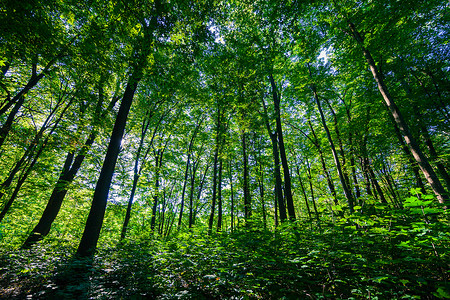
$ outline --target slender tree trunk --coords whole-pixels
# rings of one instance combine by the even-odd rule
[[[178,223],[178,227],[180,227],[182,222],[182,218],[184,209],[184,201],[186,188],[188,179],[188,175],[190,167],[190,161],[194,144],[195,139],[198,132],[200,128],[202,120],[199,120],[199,121],[193,133],[188,146],[188,153],[185,171],[185,173],[183,185],[181,202],[180,207],[180,211]]]
[[[401,204],[398,200],[398,196],[396,192],[397,188],[396,187],[393,179],[390,173],[390,172],[389,168],[384,160],[383,161],[383,167],[381,171],[383,174],[383,178],[386,183],[388,188],[387,189],[392,196],[392,202],[399,208],[401,208]]]
[[[143,147],[144,139],[150,123],[150,114],[147,110],[146,116],[144,118],[141,129],[141,134],[139,143],[134,164],[133,173],[133,180],[131,192],[129,198],[125,217],[121,232],[120,240],[123,240],[125,238],[129,221],[131,216],[131,211],[134,198],[137,186],[142,168],[143,167],[139,168],[140,155]]]
[[[66,157],[63,169],[53,190],[46,207],[38,223],[34,228],[22,246],[25,249],[30,247],[48,234],[54,221],[56,218],[59,212],[64,199],[68,191],[68,188],[73,181],[85,157],[87,151],[94,141],[96,134],[92,133],[86,141],[83,148],[74,159],[74,152],[69,152]]]
[[[265,231],[267,228],[266,210],[265,205],[265,199],[264,180],[264,174],[263,172],[261,159],[259,159],[259,173],[258,182],[260,194],[262,211],[263,223],[263,227]],[[261,154],[259,154],[259,157],[261,157]]]
[[[341,166],[343,175],[348,188],[350,192],[350,194],[352,189],[347,170],[347,162],[344,151],[344,148],[339,127],[337,116],[335,112],[328,99],[324,99],[327,104],[330,110],[331,114],[333,118],[334,127],[336,138],[338,142],[340,155],[342,161]]]
[[[200,185],[198,190],[196,200],[197,198],[197,206],[200,201],[202,192],[203,191],[203,187],[206,180],[206,176],[209,169],[210,165],[207,165],[203,174],[202,178],[200,182]],[[190,214],[190,229],[195,223],[195,216],[197,212],[195,209],[192,214],[191,216]]]
[[[354,38],[361,48],[364,56],[369,66],[375,81],[376,81],[378,88],[398,127],[408,147],[423,173],[440,203],[447,203],[449,198],[446,193],[442,185],[431,166],[427,158],[421,150],[418,144],[410,132],[409,128],[402,115],[393,98],[390,94],[386,85],[368,49],[364,46],[363,39],[353,23],[349,22],[348,23],[350,30]]]
[[[444,165],[439,158],[438,153],[437,153],[427,128],[426,127],[421,120],[421,116],[420,112],[418,112],[420,128],[429,152],[430,158],[434,161],[439,173],[444,180],[446,184],[447,190],[449,190],[450,192],[450,177]]]
[[[152,215],[151,220],[151,230],[153,233],[156,226],[156,218],[157,208],[159,201],[160,190],[159,192],[160,184],[160,174],[162,166],[162,161],[164,149],[159,149],[155,151],[155,189],[153,199]]]
[[[365,179],[366,189],[366,193],[371,196],[374,196],[371,189],[371,184],[370,177],[368,173],[368,171],[366,167],[366,162],[364,157],[360,157],[359,159],[360,159],[361,168],[363,172],[363,175]]]
[[[58,126],[67,109],[69,108],[73,101],[70,101],[63,110],[45,139],[42,144],[38,148],[38,149],[29,165],[25,168],[17,183],[17,184],[12,194],[0,213],[0,223],[2,221],[11,206],[15,200],[22,186],[31,172],[34,166],[37,162],[41,154],[48,143],[49,138],[50,138],[55,130]]]
[[[353,208],[354,204],[353,197],[349,189],[342,170],[340,163],[330,132],[326,123],[325,117],[322,108],[316,89],[314,85],[312,85],[311,88],[313,92],[314,96],[321,118],[322,124],[325,130],[330,146],[333,156],[336,167],[344,192],[344,193],[349,205],[350,212],[353,213]]]
[[[120,239],[121,240],[125,239],[125,238],[127,231],[129,222],[131,215],[131,211],[134,198],[137,186],[139,179],[139,174],[135,171],[133,178],[133,182],[131,192],[129,197],[129,201],[128,201],[126,213],[122,227]]]
[[[366,162],[366,167],[368,171],[369,177],[377,193],[380,198],[381,202],[387,204],[386,197],[385,199],[384,193],[381,188],[376,178],[376,176],[371,166],[369,159],[367,157],[365,158]]]
[[[60,106],[63,102],[61,98],[55,106],[55,107],[47,117],[43,124],[32,140],[19,161],[15,165],[13,169],[10,172],[8,176],[5,180],[0,186],[0,199],[3,197],[6,191],[10,186],[13,181],[15,176],[20,170],[26,162],[32,160],[35,151],[39,144],[41,139],[44,134],[45,130],[47,130],[52,119],[54,115]],[[73,97],[72,99],[63,111],[59,118],[60,121],[64,113],[73,100]],[[52,132],[55,127],[53,126]]]
[[[347,123],[350,129],[348,140],[349,148],[350,146],[350,166],[351,168],[353,181],[355,189],[355,195],[356,199],[355,200],[357,201],[361,194],[356,172],[355,157],[355,147],[353,141],[353,137],[355,134],[353,128],[351,112],[351,99],[348,104],[345,102],[344,97],[339,97],[343,103],[346,111],[347,119]]]
[[[213,175],[213,186],[212,195],[211,210],[208,225],[208,234],[210,235],[212,232],[212,230],[214,219],[215,210],[217,198],[217,189],[218,173],[219,155],[221,144],[221,140],[222,123],[221,125],[222,117],[221,109],[219,106],[217,110],[216,131],[216,139],[214,152]]]
[[[0,130],[0,148],[1,148],[12,126],[14,120],[17,114],[17,113],[23,104],[25,99],[25,96],[21,96],[18,100],[9,114],[7,119],[6,121],[3,125]]]
[[[45,139],[41,144],[39,142],[53,115],[55,113],[62,101],[60,101],[44,123],[39,131],[29,146],[20,160],[18,161],[6,180],[2,184],[0,188],[0,199],[5,195],[5,189],[9,188],[15,176],[21,167],[25,167],[23,171],[12,194],[9,199],[5,204],[0,214],[0,223],[6,214],[13,203],[21,187],[27,178],[38,159],[43,150],[48,142],[49,138],[52,134],[59,124],[66,111],[72,103],[73,98],[66,106],[63,110]],[[26,164],[26,160],[30,160],[28,166]],[[37,147],[36,153],[34,152]]]
[[[352,172],[353,182],[354,182],[356,199],[358,202],[358,199],[361,195],[360,189],[357,177],[356,170],[355,159],[354,155],[354,151],[353,146],[351,146],[352,148],[351,156],[350,160],[350,164]],[[349,143],[352,145],[352,139],[350,137]]]
[[[306,193],[305,186],[304,188],[303,182],[301,178],[298,166],[297,165],[296,169],[302,193],[303,194],[306,206],[308,215],[310,220],[312,219],[312,216],[308,201],[308,199]]]
[[[217,230],[218,232],[221,231],[222,227],[222,219],[223,215],[222,204],[222,170],[223,162],[222,164],[222,159],[221,157],[219,164],[218,186],[218,195],[217,199],[218,209]]]
[[[277,228],[279,224],[278,211],[278,205],[279,201],[277,199],[277,190],[275,185],[274,190],[274,209],[275,207],[274,213],[274,217],[275,229]]]
[[[178,222],[178,228],[180,228],[181,227],[183,214],[184,208],[184,201],[186,189],[188,178],[188,174],[190,166],[190,158],[191,154],[189,150],[186,164],[184,179],[183,184],[181,201],[180,208],[180,212]]]
[[[188,226],[190,230],[191,229],[193,224],[193,212],[194,204],[193,202],[194,196],[195,178],[197,169],[200,162],[200,160],[199,160],[193,164],[191,169],[190,186],[189,205],[189,222]]]
[[[310,165],[307,159],[306,160],[307,174],[310,187],[311,193],[311,200],[312,198],[313,207],[316,217],[317,222],[319,222],[319,213],[318,213],[315,199],[314,195],[314,191],[312,183],[312,177],[311,172]]]
[[[281,222],[287,221],[287,215],[286,208],[284,202],[282,186],[281,173],[280,162],[278,148],[277,137],[277,133],[272,133],[269,122],[267,110],[264,101],[262,103],[264,111],[265,121],[269,136],[271,140],[272,146],[272,152],[274,160],[274,166],[275,188],[275,205],[278,209]],[[275,221],[277,225],[277,211],[275,214]]]
[[[232,169],[232,163],[230,160],[229,167],[229,173],[230,191],[230,199],[231,205],[230,209],[231,219],[230,224],[231,222],[231,232],[235,231],[234,230],[234,193],[233,188]]]
[[[308,120],[309,127],[310,127],[313,138],[314,138],[313,143],[316,147],[319,153],[319,156],[321,161],[322,169],[325,175],[329,189],[333,196],[334,202],[337,206],[338,202],[338,201],[336,192],[334,184],[327,167],[324,158],[323,152],[318,139],[316,135],[312,125],[310,121]]]
[[[246,134],[244,130],[242,133],[242,138],[243,160],[243,168],[244,166],[243,175],[243,183],[244,205],[244,216],[246,221],[248,221],[251,216],[251,202],[250,195],[249,182],[248,157],[247,153]]]
[[[424,184],[420,175],[420,168],[419,168],[417,163],[409,150],[409,149],[404,140],[399,128],[392,115],[393,114],[389,114],[391,120],[393,125],[394,130],[399,141],[401,146],[402,151],[404,152],[405,156],[408,160],[414,175],[414,176],[417,186],[421,189],[422,193],[425,193],[425,188]]]
[[[291,181],[285,148],[282,129],[280,111],[280,99],[272,74],[269,75],[272,88],[272,92],[274,104],[276,115],[276,128],[281,161],[282,162],[284,179],[284,189],[288,213],[291,221],[295,220],[295,212],[291,188]]]
[[[7,99],[0,108],[0,116],[4,114],[13,104],[22,99],[22,103],[18,106],[14,115],[13,114],[13,118],[20,108],[23,103],[24,96],[49,72],[51,68],[58,58],[58,56],[53,59],[54,60],[49,61],[42,71],[38,74],[36,73],[37,65],[35,64],[32,65],[32,74],[29,80],[25,86],[11,99]],[[9,130],[5,131],[2,127],[1,133],[6,135],[8,134]]]
[[[213,174],[213,186],[212,195],[211,210],[209,218],[208,229],[208,234],[211,234],[214,220],[215,208],[216,204],[217,190],[217,179],[218,159],[218,147],[219,147],[216,143],[216,148],[214,153]]]

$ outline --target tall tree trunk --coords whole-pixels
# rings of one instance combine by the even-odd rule
[[[284,202],[282,186],[281,173],[279,154],[278,149],[277,136],[276,132],[272,133],[269,122],[268,117],[266,106],[263,99],[262,103],[264,111],[264,117],[269,136],[270,136],[272,147],[272,152],[274,160],[274,166],[275,188],[275,205],[278,209],[281,222],[287,221],[287,215],[286,208]],[[275,213],[275,219],[277,217],[277,213]],[[277,218],[275,222],[277,223]]]
[[[188,228],[191,229],[193,224],[193,220],[194,198],[194,191],[195,183],[196,171],[197,171],[200,160],[197,160],[192,166],[191,171],[190,182],[190,186],[189,205],[189,221]]]
[[[418,165],[405,142],[398,126],[392,114],[389,114],[391,120],[393,125],[394,130],[399,141],[403,152],[408,160],[410,166],[411,166],[417,186],[421,189],[422,193],[425,193],[425,188],[424,184],[420,175],[420,169]]]
[[[265,205],[265,199],[264,180],[264,175],[262,167],[262,163],[261,159],[259,159],[259,163],[258,161],[259,167],[259,171],[258,182],[260,194],[261,201],[261,205],[263,221],[263,227],[265,231],[267,228],[266,210]],[[261,153],[259,153],[259,158],[262,158],[261,157]]]
[[[444,180],[446,184],[447,190],[450,191],[450,177],[444,165],[441,161],[435,148],[428,130],[423,122],[422,123],[420,111],[416,108],[416,110],[418,113],[419,120],[418,121],[420,125],[421,132],[427,146],[430,157],[433,161],[434,161],[439,173]]]
[[[222,204],[222,169],[223,165],[222,158],[220,158],[219,166],[218,185],[218,195],[217,199],[218,209],[217,230],[218,232],[221,231],[222,227],[222,219],[223,215]]]
[[[216,134],[214,154],[213,171],[213,178],[211,210],[208,225],[208,234],[211,234],[214,220],[215,209],[217,198],[217,190],[218,172],[219,154],[221,146],[221,140],[222,123],[221,125],[222,119],[222,114],[221,109],[218,104],[217,112],[216,129]]]
[[[213,184],[212,197],[211,208],[208,225],[208,234],[211,234],[214,220],[215,208],[216,204],[217,190],[217,179],[218,159],[218,145],[216,145],[216,148],[214,152],[213,173]]]
[[[281,161],[282,162],[284,179],[284,186],[285,198],[290,221],[291,220],[295,220],[295,212],[293,200],[292,195],[291,185],[291,181],[285,148],[282,129],[280,111],[280,97],[277,91],[277,88],[273,78],[272,74],[269,74],[269,78],[271,83],[272,93],[276,115],[276,128]]]
[[[106,154],[94,193],[91,207],[80,243],[77,250],[77,255],[81,257],[87,257],[93,255],[97,245],[104,217],[110,187],[115,167],[120,150],[120,146],[123,136],[128,116],[136,89],[143,75],[143,70],[145,69],[151,49],[153,31],[156,27],[157,18],[154,14],[150,20],[149,25],[143,28],[144,33],[142,38],[134,47],[132,57],[136,59],[132,66],[132,73],[127,84],[111,135]],[[158,0],[155,4],[155,15],[159,11],[159,3]]]
[[[113,108],[118,99],[117,97],[114,97],[109,104],[108,108],[101,113],[101,108],[103,101],[103,92],[100,87],[99,96],[99,100],[95,109],[93,125],[92,123],[93,128],[84,144],[78,152],[76,156],[74,151],[69,151],[64,162],[62,170],[57,181],[44,211],[38,223],[34,228],[22,246],[24,249],[29,248],[48,234],[54,221],[58,214],[69,187],[71,185],[81,166],[89,149],[93,144],[98,133],[97,129],[99,125],[99,121],[105,117],[107,113]]]
[[[383,166],[381,171],[383,174],[383,178],[386,183],[388,188],[387,187],[388,192],[392,195],[392,202],[399,208],[401,208],[401,204],[398,200],[398,196],[396,192],[397,188],[394,181],[388,166],[387,165],[384,159],[382,163],[382,167]]]
[[[151,230],[153,233],[156,226],[156,219],[157,207],[159,202],[160,190],[160,173],[162,168],[162,164],[163,156],[165,150],[170,139],[170,137],[169,137],[163,148],[159,148],[155,150],[154,149],[155,161],[155,186],[153,200],[152,214],[151,221]]]
[[[115,167],[120,149],[120,145],[123,135],[128,115],[137,86],[141,78],[143,65],[138,65],[129,80],[120,106],[108,146],[107,151],[95,190],[91,207],[85,227],[82,238],[77,250],[77,255],[82,257],[93,256],[96,247],[103,221],[110,187]]]
[[[190,165],[190,161],[191,153],[188,149],[188,155],[185,170],[184,179],[183,184],[181,201],[180,206],[180,211],[178,221],[178,228],[180,228],[182,223],[182,219],[184,210],[184,202],[186,189],[188,178]]]
[[[381,202],[387,204],[387,202],[383,192],[380,185],[379,184],[375,174],[371,166],[369,159],[366,156],[365,161],[366,159],[366,167],[368,171],[369,177],[377,193],[380,198]]]
[[[361,152],[363,156],[363,168],[367,178],[368,182],[372,184],[374,191],[373,195],[376,197],[378,196],[380,199],[382,203],[387,203],[386,198],[385,200],[384,194],[377,180],[374,172],[371,166],[371,164],[368,155],[367,146],[367,135],[365,135],[362,142],[362,146]]]
[[[229,173],[230,191],[230,195],[231,201],[230,206],[231,204],[230,210],[231,218],[230,222],[231,226],[231,232],[235,231],[234,230],[234,193],[233,188],[232,169],[232,163],[230,160],[229,167]]]
[[[390,94],[386,85],[368,49],[364,46],[363,39],[353,23],[349,21],[348,24],[352,35],[360,47],[367,62],[380,92],[395,121],[398,126],[403,137],[408,147],[423,173],[440,203],[447,203],[449,198],[446,194],[446,192],[431,166],[427,158],[421,150],[418,144],[410,132],[409,128],[402,115],[393,98]]]
[[[244,205],[244,216],[246,221],[248,221],[251,216],[251,200],[250,198],[249,179],[248,156],[247,153],[246,134],[244,130],[241,135],[243,154],[243,183]]]
[[[348,186],[344,176],[336,150],[330,132],[326,123],[325,117],[322,108],[316,89],[315,85],[310,85],[313,92],[314,96],[321,118],[322,124],[326,132],[336,167],[344,192],[344,193],[349,205],[350,212],[353,213],[353,208],[354,204],[353,197]]]
[[[202,120],[199,120],[199,121],[193,133],[188,146],[188,153],[184,177],[182,193],[180,208],[179,218],[178,223],[178,227],[180,227],[182,222],[182,218],[184,209],[184,202],[185,194],[188,178],[188,174],[190,167],[190,161],[194,144],[194,141],[201,125]]]
[[[356,172],[355,157],[355,147],[353,141],[354,132],[353,129],[351,111],[351,101],[350,99],[348,106],[344,99],[344,97],[339,97],[343,103],[346,111],[347,119],[347,123],[350,128],[351,129],[349,133],[348,142],[350,149],[350,166],[351,168],[353,181],[355,189],[355,195],[356,199],[355,200],[357,201],[361,194]]]
[[[144,139],[150,123],[150,118],[148,110],[144,118],[141,129],[141,134],[139,143],[134,164],[133,173],[133,180],[132,187],[129,198],[125,217],[121,232],[120,240],[123,240],[125,238],[128,226],[129,221],[131,216],[131,210],[136,190],[140,175],[140,170],[143,170],[139,166],[140,155],[143,147]]]
[[[366,162],[364,157],[360,157],[359,159],[360,159],[361,168],[363,172],[363,175],[365,179],[366,189],[366,193],[371,196],[374,196],[371,189],[371,184],[370,177],[368,173],[368,171],[366,167]]]
[[[197,204],[195,209],[190,216],[190,227],[188,228],[192,228],[192,227],[195,223],[195,218],[197,211],[199,201],[200,202],[202,191],[203,193],[203,187],[206,180],[206,176],[208,172],[210,165],[208,164],[205,169],[203,173],[202,179],[201,179],[199,188],[198,189],[196,199]]]
[[[318,139],[316,135],[310,120],[308,120],[308,123],[312,133],[314,140],[312,140],[314,145],[315,145],[317,150],[318,150],[320,159],[321,161],[322,169],[325,175],[329,189],[333,196],[334,202],[337,206],[338,202],[338,201],[336,192],[334,184],[325,162],[323,152]]]
[[[317,222],[319,222],[319,214],[317,208],[315,199],[314,195],[314,191],[312,183],[312,178],[310,166],[308,159],[306,158],[307,175],[310,187],[311,193],[311,199],[313,204],[313,208],[315,213]]]
[[[305,186],[304,188],[303,182],[300,175],[299,168],[297,165],[296,169],[302,193],[303,194],[306,206],[308,215],[310,220],[312,219],[312,216],[308,201],[308,199],[306,193]]]
[[[343,175],[348,188],[350,190],[350,194],[352,189],[347,170],[347,163],[344,151],[344,148],[339,127],[337,116],[335,111],[331,105],[328,99],[324,99],[327,104],[330,110],[331,114],[333,118],[334,127],[336,138],[338,142],[340,155],[342,161],[341,166]]]

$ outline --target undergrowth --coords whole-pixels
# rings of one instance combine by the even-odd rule
[[[218,233],[208,236],[202,228],[189,232],[180,231],[168,238],[143,238],[118,244],[114,247],[100,248],[92,260],[76,260],[72,256],[76,249],[69,244],[63,245],[46,240],[29,250],[1,251],[0,256],[0,297],[5,298],[128,299],[442,299],[450,297],[448,275],[450,235],[447,212],[429,208],[428,199],[407,198],[401,211],[381,206],[373,207],[373,214],[357,212],[344,218],[321,222],[301,221],[282,225],[274,232],[261,230],[257,224],[249,224],[231,233]]]

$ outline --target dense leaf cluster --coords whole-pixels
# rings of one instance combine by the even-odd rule
[[[347,1],[147,0],[120,1],[40,0],[26,1],[0,0],[0,201],[1,297],[72,298],[248,299],[359,298],[449,298],[448,275],[448,216],[450,181],[450,124],[449,5],[446,1],[388,0]]]

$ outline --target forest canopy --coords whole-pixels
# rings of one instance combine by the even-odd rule
[[[145,0],[122,1],[0,0],[0,297],[76,298],[239,299],[421,298],[426,299],[450,297],[449,277],[450,133],[450,7],[448,1],[386,0],[349,1]]]

